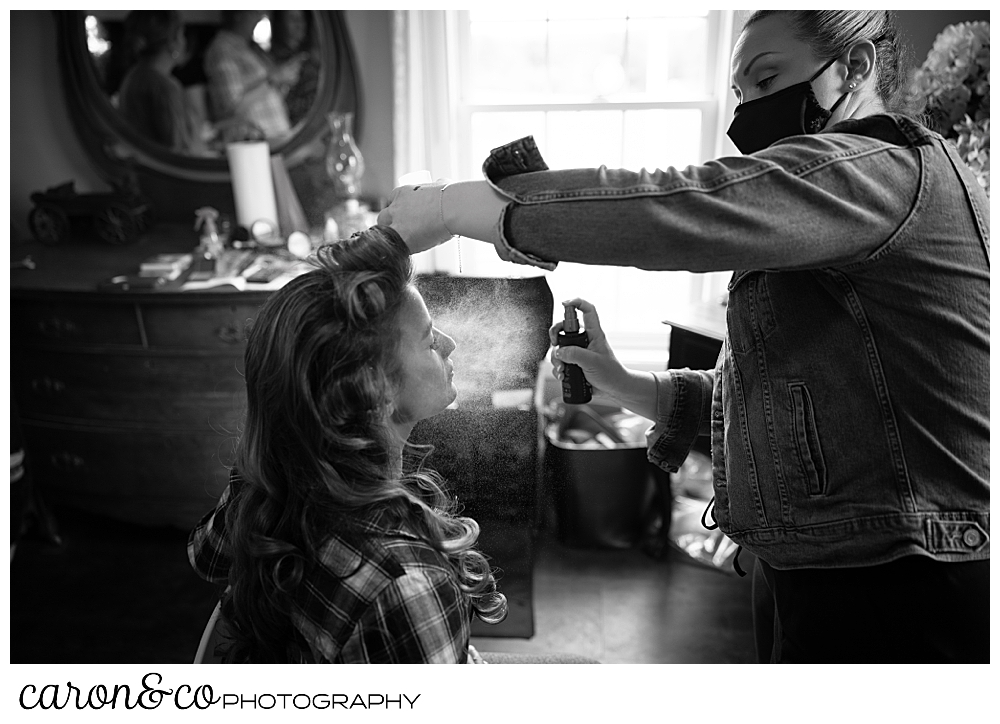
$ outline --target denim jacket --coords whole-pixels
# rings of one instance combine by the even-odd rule
[[[879,115],[842,122],[819,134],[787,138],[758,153],[679,169],[627,171],[604,168],[549,171],[530,137],[494,150],[483,166],[486,179],[511,200],[500,217],[500,257],[552,269],[558,261],[700,271],[737,269],[731,278],[726,340],[714,371],[672,370],[656,374],[661,393],[656,423],[648,435],[650,460],[673,472],[683,461],[699,433],[711,433],[715,499],[713,516],[725,534],[776,568],[867,566],[918,553],[944,562],[989,559],[989,200],[947,141],[904,116]]]

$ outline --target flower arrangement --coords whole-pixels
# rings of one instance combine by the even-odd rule
[[[990,46],[989,22],[962,22],[946,27],[938,36],[923,65],[916,71],[910,89],[911,99],[923,108],[927,125],[955,143],[960,155],[974,172],[981,185],[989,195]]]

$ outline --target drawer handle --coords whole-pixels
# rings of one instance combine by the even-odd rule
[[[220,327],[216,332],[217,338],[228,344],[238,344],[244,340],[244,331],[238,322],[230,322]]]
[[[39,320],[38,325],[39,331],[45,336],[53,338],[59,338],[79,336],[81,332],[80,327],[72,321],[62,318],[54,317],[47,320]]]
[[[85,461],[79,456],[73,453],[66,451],[54,453],[50,456],[50,462],[53,468],[61,472],[72,473],[82,472],[86,466]]]
[[[33,390],[37,395],[45,397],[54,397],[65,392],[66,386],[61,380],[51,378],[46,376],[46,377],[37,378],[32,380],[31,385]]]

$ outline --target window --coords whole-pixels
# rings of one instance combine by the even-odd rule
[[[718,102],[714,92],[721,13],[702,10],[679,11],[651,6],[652,10],[617,10],[610,4],[599,10],[538,11],[513,18],[498,5],[458,13],[460,86],[458,129],[468,135],[459,148],[463,171],[473,178],[488,150],[520,135],[534,135],[551,168],[603,165],[632,168],[698,163],[715,155]]]
[[[445,46],[447,56],[436,67],[448,77],[446,88],[425,88],[425,95],[448,100],[438,124],[450,129],[447,155],[453,178],[481,178],[481,163],[492,148],[526,135],[533,135],[550,168],[605,166],[635,169],[697,164],[726,152],[724,131],[731,114],[728,73],[733,12],[700,10],[658,3],[633,7],[625,4],[539,6],[533,10],[521,7],[515,17],[501,4],[469,10],[410,12],[409,39],[412,46],[415,25],[422,24],[427,42],[419,53],[411,50],[409,57],[422,66],[427,84],[429,45]],[[642,350],[665,350],[667,332],[661,323],[673,305],[719,298],[729,273],[649,272],[635,269],[562,263],[548,278],[557,302],[580,295],[596,303],[613,345],[632,358],[642,357]],[[438,255],[437,268],[452,266],[461,258],[464,273],[510,275],[510,265],[499,261],[491,249],[467,240]],[[424,108],[423,118],[430,124],[431,115]],[[442,14],[435,25],[430,14]]]

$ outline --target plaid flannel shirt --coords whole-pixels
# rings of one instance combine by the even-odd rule
[[[472,609],[469,597],[460,590],[454,571],[442,554],[411,533],[368,525],[371,544],[364,552],[331,534],[307,568],[295,599],[291,620],[307,646],[289,645],[289,660],[300,663],[467,663]],[[230,563],[226,525],[226,512],[243,479],[234,471],[217,507],[203,518],[189,536],[188,557],[199,576],[216,583],[228,583]]]
[[[217,121],[233,118],[251,122],[260,128],[269,139],[289,132],[291,127],[285,102],[280,91],[268,82],[268,59],[254,52],[245,39],[230,31],[223,29],[218,32],[206,52],[204,64],[212,110]]]

